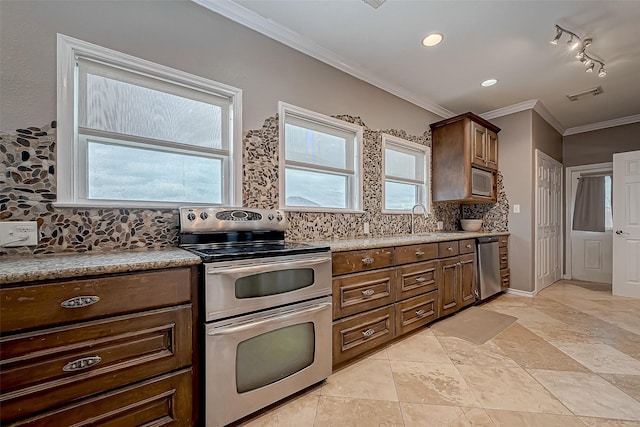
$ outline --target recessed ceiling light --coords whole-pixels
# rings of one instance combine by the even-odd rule
[[[432,47],[437,45],[442,42],[443,38],[443,35],[438,33],[428,34],[422,41],[422,44],[427,47]]]
[[[484,81],[480,84],[484,87],[487,87],[495,85],[497,82],[497,80],[495,79],[489,79]]]

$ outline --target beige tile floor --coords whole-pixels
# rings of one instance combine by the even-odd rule
[[[579,282],[561,281],[542,291],[538,296],[531,298],[504,294],[481,307],[514,316],[519,319],[485,344],[477,345],[426,328],[386,347],[335,372],[324,382],[259,414],[239,423],[243,426],[341,427],[358,426],[548,426],[571,427],[576,426],[617,427],[640,426],[640,300],[611,296],[610,287]]]

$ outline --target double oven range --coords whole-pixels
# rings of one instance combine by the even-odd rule
[[[202,261],[199,289],[201,325],[199,324],[201,365],[204,371],[201,384],[204,425],[211,427],[223,426],[322,380],[332,374],[331,342],[331,259],[329,247],[287,242],[283,238],[288,223],[283,211],[237,208],[184,207],[180,209],[180,246],[200,256]]]

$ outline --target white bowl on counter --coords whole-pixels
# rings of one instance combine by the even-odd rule
[[[462,218],[461,223],[463,230],[472,232],[476,232],[480,230],[482,225],[482,219],[463,219]]]

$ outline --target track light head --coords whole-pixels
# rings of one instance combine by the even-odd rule
[[[583,62],[585,55],[584,49],[580,51],[576,54],[576,59],[582,60],[580,61]]]
[[[595,65],[594,63],[590,63],[592,64],[586,68],[585,71],[585,72],[590,73],[592,73],[594,69]]]
[[[563,32],[556,24],[557,33],[553,40],[550,43],[554,45],[557,45],[558,41],[560,38]]]
[[[604,67],[605,66],[601,66],[601,67],[598,74],[599,77],[605,77],[607,73]]]

